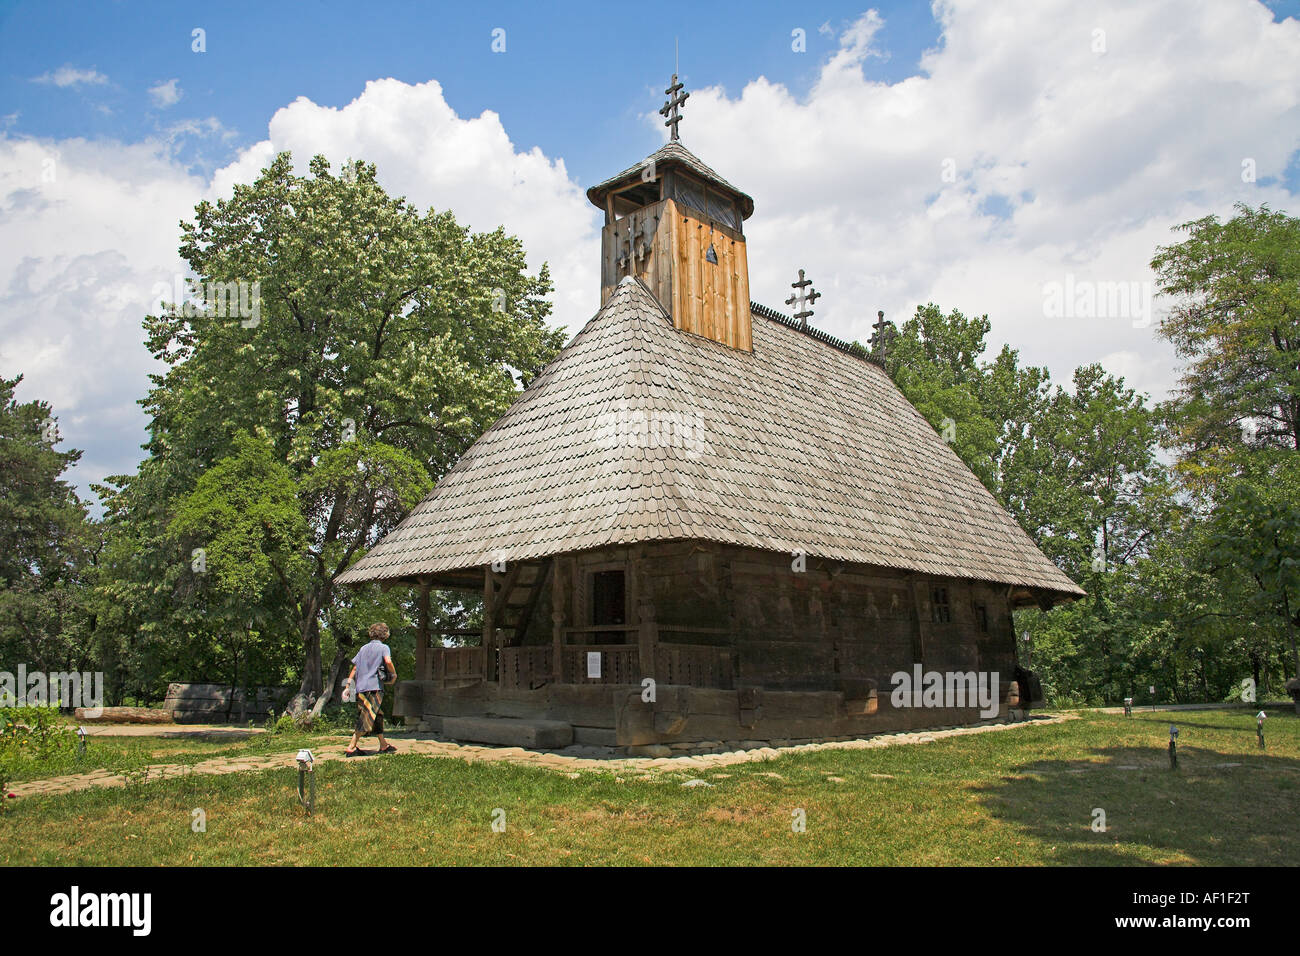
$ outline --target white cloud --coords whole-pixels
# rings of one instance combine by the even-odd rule
[[[230,135],[217,119],[178,121],[153,142],[136,145],[0,138],[0,375],[26,374],[19,399],[41,398],[53,403],[68,445],[87,449],[76,475],[81,486],[113,473],[135,469],[145,420],[135,403],[148,389],[147,373],[157,369],[142,344],[141,317],[156,307],[149,294],[157,283],[170,285],[185,267],[177,254],[177,221],[190,218],[199,199],[228,196],[235,182],[251,182],[279,151],[290,149],[302,169],[319,152],[338,164],[351,157],[376,163],[384,188],[425,208],[452,209],[459,221],[481,231],[502,225],[523,239],[533,271],[548,259],[557,285],[556,321],[576,331],[599,304],[596,214],[559,162],[536,150],[516,152],[495,112],[462,120],[447,105],[437,82],[414,86],[383,79],[369,84],[353,104],[332,110],[301,99],[278,111],[271,120],[268,139],[250,146],[209,181],[188,173],[176,157],[179,138]]]
[[[1178,241],[1170,226],[1208,213],[1229,214],[1235,200],[1300,211],[1285,189],[1241,182],[1241,160],[1255,158],[1261,178],[1279,175],[1300,145],[1300,23],[1273,23],[1265,8],[1248,0],[1189,8],[1172,0],[1143,4],[1024,0],[991,6],[968,0],[936,3],[943,42],[923,57],[921,74],[895,83],[870,82],[861,67],[876,51],[881,19],[870,12],[846,29],[806,98],[760,76],[733,97],[716,87],[694,90],[683,134],[687,147],[756,199],[756,213],[747,224],[752,296],[771,305],[783,303],[798,268],[804,268],[824,295],[814,323],[836,335],[865,340],[878,309],[901,321],[926,301],[991,317],[993,340],[1020,348],[1024,361],[1048,365],[1061,381],[1079,364],[1123,354],[1131,384],[1161,398],[1173,379],[1173,351],[1132,318],[1052,319],[1043,314],[1044,285],[1071,274],[1082,283],[1150,282],[1148,263],[1157,245]],[[1093,29],[1105,29],[1106,53],[1092,53]],[[950,160],[956,181],[943,180],[944,160]]]
[[[149,88],[148,92],[155,105],[160,108],[165,108],[175,105],[183,97],[183,92],[179,87],[177,79],[173,78]]]
[[[32,82],[64,88],[86,85],[104,85],[108,83],[108,77],[94,69],[82,70],[69,65],[65,65],[55,70],[47,72],[37,77],[32,78]]]
[[[82,487],[108,474],[134,470],[139,461],[144,419],[135,401],[144,395],[154,363],[143,345],[142,317],[156,307],[149,294],[157,283],[171,283],[183,265],[177,254],[177,221],[190,215],[206,183],[176,167],[160,144],[15,139],[0,135],[0,375],[25,374],[17,396],[22,402],[37,398],[52,402],[68,447],[81,447],[85,453],[74,477]]]
[[[279,151],[290,150],[301,172],[314,154],[324,154],[337,166],[350,158],[375,163],[380,182],[391,195],[404,195],[421,208],[451,209],[459,222],[476,230],[491,230],[501,225],[522,240],[533,272],[547,261],[556,286],[555,321],[574,330],[592,316],[599,303],[598,213],[568,174],[562,159],[549,159],[536,147],[526,152],[515,149],[497,113],[485,110],[479,117],[460,118],[447,103],[436,80],[413,86],[390,78],[369,82],[359,97],[341,109],[322,107],[302,97],[280,110],[271,119],[268,139],[245,150],[235,162],[215,174],[213,189],[220,195],[227,194],[235,182],[249,182]]]
[[[747,227],[753,298],[780,307],[798,268],[805,268],[822,294],[814,324],[842,337],[866,339],[878,308],[900,321],[926,301],[992,318],[994,343],[1008,342],[1065,384],[1075,366],[1097,360],[1158,400],[1175,380],[1173,352],[1132,317],[1050,318],[1043,304],[1050,283],[1149,282],[1153,249],[1180,238],[1169,227],[1209,213],[1229,214],[1237,200],[1298,212],[1294,197],[1278,186],[1241,182],[1241,161],[1251,157],[1261,179],[1278,176],[1300,145],[1300,23],[1277,23],[1253,0],[1194,6],[1160,0],[1134,8],[1122,0],[1080,7],[1069,0],[1011,0],[998,6],[951,0],[937,5],[943,42],[924,57],[921,75],[890,83],[866,80],[862,65],[879,53],[881,19],[869,13],[847,26],[806,97],[759,76],[732,97],[719,88],[694,89],[682,128],[687,147],[757,200]],[[0,132],[0,374],[27,373],[20,397],[52,400],[71,445],[87,448],[79,482],[135,466],[144,420],[134,402],[145,393],[151,360],[140,343],[151,287],[181,272],[176,224],[202,199],[228,195],[234,182],[250,182],[279,150],[292,150],[301,169],[315,153],[374,162],[384,187],[423,208],[449,209],[475,230],[502,226],[523,239],[532,269],[549,260],[556,285],[555,321],[575,331],[598,307],[599,216],[559,159],[516,148],[496,112],[458,117],[435,82],[413,85],[382,78],[337,110],[300,98],[273,114],[266,136],[208,179],[188,172],[177,156],[177,139],[230,136],[217,119],[180,120],[145,144],[17,139]],[[1092,53],[1094,29],[1105,29],[1106,53]],[[951,158],[954,182],[941,176]]]

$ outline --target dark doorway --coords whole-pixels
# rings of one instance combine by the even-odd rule
[[[591,578],[592,610],[592,626],[621,626],[626,624],[626,598],[625,575],[623,570],[593,571]],[[624,630],[596,632],[593,636],[595,643],[626,643],[627,635]]]

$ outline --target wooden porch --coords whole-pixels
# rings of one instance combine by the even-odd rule
[[[637,644],[584,644],[562,645],[558,659],[553,645],[488,648],[477,646],[424,648],[425,668],[416,679],[429,680],[444,687],[465,686],[480,682],[495,683],[508,690],[534,690],[552,684],[589,685],[639,685],[647,676],[659,683],[718,689],[734,688],[734,663],[731,649],[719,646],[658,643],[650,650],[653,666],[642,667],[642,650]]]
[[[581,567],[573,556],[512,562],[501,571],[485,565],[479,577],[483,596],[482,630],[435,633],[430,628],[430,591],[435,585],[470,588],[474,579],[469,573],[450,579],[417,581],[416,679],[447,687],[465,687],[476,683],[495,684],[504,690],[533,690],[550,685],[639,685],[648,677],[658,683],[727,690],[735,687],[737,661],[731,628],[658,624],[655,605],[642,581],[641,547],[636,547],[628,559]],[[611,617],[600,617],[593,609],[593,570],[613,569],[626,579]],[[448,646],[478,637],[477,645]],[[538,639],[549,630],[550,641]]]

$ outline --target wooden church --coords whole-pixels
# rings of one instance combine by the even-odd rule
[[[686,95],[674,75],[664,110],[672,140],[646,159],[586,192],[603,214],[600,310],[408,516],[341,577],[341,584],[381,582],[418,588],[417,674],[396,687],[395,713],[449,738],[550,748],[570,744],[686,749],[854,736],[988,719],[989,708],[930,705],[893,694],[894,674],[979,674],[992,677],[997,717],[1034,702],[1037,681],[1018,667],[1012,609],[1073,599],[1084,593],[1052,563],[901,393],[871,356],[806,325],[815,294],[800,274],[793,319],[750,300],[744,225],[755,203],[680,144],[677,126]],[[435,589],[481,589],[484,609],[481,643],[456,647],[429,631],[429,591]]]

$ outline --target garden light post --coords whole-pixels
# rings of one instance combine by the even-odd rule
[[[1177,759],[1176,742],[1179,732],[1179,730],[1176,725],[1170,725],[1170,731],[1169,754],[1171,770],[1177,770]]]
[[[1262,710],[1257,713],[1257,736],[1259,749],[1265,749],[1264,726],[1264,722],[1266,718],[1266,713]]]
[[[314,806],[315,787],[314,768],[314,759],[310,750],[304,748],[299,751],[296,757],[299,772],[298,779],[298,800],[310,815]]]

